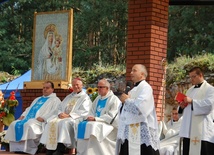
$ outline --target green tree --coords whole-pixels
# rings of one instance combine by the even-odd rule
[[[169,61],[173,61],[176,57],[183,55],[189,56],[191,57],[198,54],[205,53],[214,53],[214,21],[214,10],[213,12],[214,6],[194,6],[190,5],[192,6],[170,6],[169,11],[169,16],[168,43],[167,58]]]
[[[114,65],[120,64],[124,64],[125,59],[126,39],[127,15],[127,0],[110,0],[106,1],[100,0],[82,1],[80,2],[78,8],[80,8],[80,12],[75,15],[74,22],[75,23],[74,28],[74,55],[73,59],[74,63],[73,65],[77,67],[78,66],[82,66],[86,69],[91,66],[95,63],[100,65],[108,63]]]
[[[9,73],[16,72],[22,73],[28,70],[31,66],[33,35],[33,28],[34,12],[43,12],[50,11],[74,9],[73,57],[73,66],[84,67],[82,68],[88,69],[93,64],[105,64],[107,63],[113,65],[124,63],[125,59],[126,39],[127,13],[127,0],[109,0],[105,1],[99,0],[62,0],[58,1],[54,0],[49,0],[45,1],[41,0],[10,0],[0,5],[0,8],[0,51],[0,69],[9,72]]]

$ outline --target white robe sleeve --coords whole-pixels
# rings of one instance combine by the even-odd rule
[[[194,115],[206,115],[210,113],[214,108],[214,87],[209,87],[206,92],[205,95],[206,96],[202,99],[197,99],[199,100],[193,99],[193,111]]]

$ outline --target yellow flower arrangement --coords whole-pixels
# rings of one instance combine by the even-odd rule
[[[98,95],[98,88],[94,87],[96,88],[88,87],[86,91],[86,92],[90,97],[92,101],[93,102]]]
[[[89,94],[93,94],[94,93],[94,89],[90,87],[88,87],[86,93]]]

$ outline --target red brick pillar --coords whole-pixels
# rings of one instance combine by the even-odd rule
[[[130,80],[130,75],[131,69],[134,64],[142,64],[146,66],[148,71],[148,75],[147,80],[151,85],[154,91],[154,95],[158,120],[162,119],[161,118],[162,101],[165,97],[165,93],[163,96],[163,73],[161,63],[162,59],[166,58],[167,50],[167,43],[168,21],[168,12],[169,0],[129,0],[128,9],[128,38],[127,45],[126,80]]]

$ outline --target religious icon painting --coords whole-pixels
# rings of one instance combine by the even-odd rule
[[[32,74],[31,81],[42,81],[46,80],[57,81],[69,81],[71,76],[72,58],[72,48],[73,14],[73,10],[66,10],[64,11],[46,12],[34,13],[34,25],[33,38],[32,61]]]

